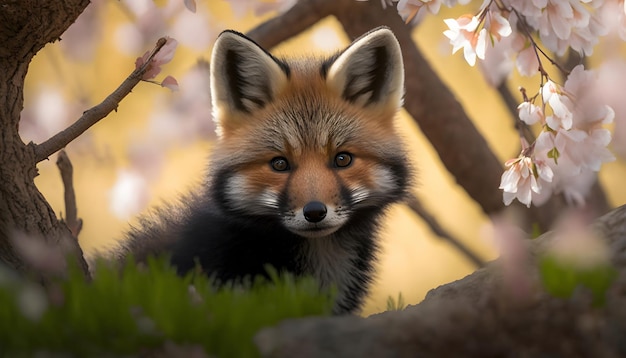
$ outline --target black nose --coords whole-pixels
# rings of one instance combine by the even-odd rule
[[[317,201],[313,201],[306,204],[303,209],[303,214],[306,220],[310,222],[315,223],[322,221],[325,217],[327,212],[327,207],[322,203]]]

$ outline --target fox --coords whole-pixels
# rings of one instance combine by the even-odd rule
[[[297,276],[313,276],[322,287],[335,286],[334,314],[359,313],[375,276],[375,267],[380,250],[380,225],[388,206],[403,200],[408,191],[412,170],[395,124],[396,116],[404,101],[404,69],[399,43],[390,29],[381,26],[361,36],[340,52],[328,57],[278,58],[241,33],[228,29],[218,36],[211,54],[210,69],[211,98],[217,137],[209,157],[208,170],[199,188],[168,207],[159,209],[128,232],[120,256],[131,254],[138,260],[165,252],[179,274],[184,275],[199,265],[202,271],[220,283],[235,282],[258,276],[268,277],[268,267]]]

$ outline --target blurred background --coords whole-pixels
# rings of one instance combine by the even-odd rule
[[[181,0],[161,1],[139,0],[117,1],[95,0],[58,43],[49,45],[37,55],[31,65],[26,82],[25,108],[20,130],[24,142],[41,142],[79,118],[82,112],[100,102],[132,72],[136,58],[152,48],[159,37],[168,35],[179,42],[174,61],[164,66],[156,81],[170,74],[178,80],[180,88],[176,93],[152,83],[141,82],[115,111],[66,148],[73,163],[79,217],[85,221],[79,240],[87,255],[110,248],[136,220],[138,215],[200,185],[214,137],[208,83],[208,60],[213,42],[222,29],[234,29],[244,33],[278,13],[274,1],[198,1],[196,14],[186,9]],[[378,281],[372,291],[363,313],[367,315],[385,310],[387,298],[402,293],[405,303],[418,303],[429,289],[463,277],[477,268],[447,243],[434,236],[423,222],[403,205],[390,210],[385,226]],[[488,85],[479,67],[469,67],[460,52],[452,56],[450,45],[442,33],[446,28],[442,19],[475,12],[479,2],[463,7],[445,8],[436,16],[426,16],[414,30],[414,39],[433,67],[455,94],[502,163],[518,154],[519,142],[512,121],[497,92]],[[445,227],[486,261],[497,257],[493,239],[488,234],[488,219],[445,170],[427,140],[409,117],[401,113],[398,124],[418,171],[414,192]],[[271,50],[280,56],[324,55],[341,49],[350,42],[334,18],[326,18],[306,32]],[[63,189],[54,156],[39,165],[38,187],[60,217],[64,212]],[[622,160],[603,166],[599,177],[613,206],[626,202],[626,192],[623,188],[626,166]],[[520,78],[515,72],[507,82],[517,96],[519,85],[535,93],[539,79]],[[599,52],[603,51],[612,44],[601,44]]]

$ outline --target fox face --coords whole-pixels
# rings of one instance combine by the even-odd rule
[[[394,117],[402,103],[404,74],[400,48],[391,30],[379,28],[364,35],[338,54],[329,58],[285,60],[276,58],[244,35],[231,31],[222,32],[215,45],[212,56],[211,81],[214,116],[217,126],[218,140],[213,150],[209,172],[211,190],[221,210],[264,220],[276,220],[289,231],[305,238],[325,237],[340,232],[360,211],[379,211],[381,207],[401,199],[406,189],[409,166],[394,126]]]

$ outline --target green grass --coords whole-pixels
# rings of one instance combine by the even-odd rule
[[[67,353],[78,356],[109,355],[133,355],[173,343],[177,346],[202,346],[206,353],[223,357],[258,356],[252,338],[260,328],[273,325],[286,318],[331,314],[333,293],[320,291],[316,282],[309,278],[296,280],[291,276],[274,274],[270,282],[258,280],[239,286],[218,289],[203,275],[180,277],[162,260],[150,260],[147,269],[139,269],[130,261],[122,270],[100,265],[92,281],[88,283],[76,269],[71,269],[68,279],[57,281],[43,288],[38,284],[0,273],[0,356],[25,355],[41,352]]]

